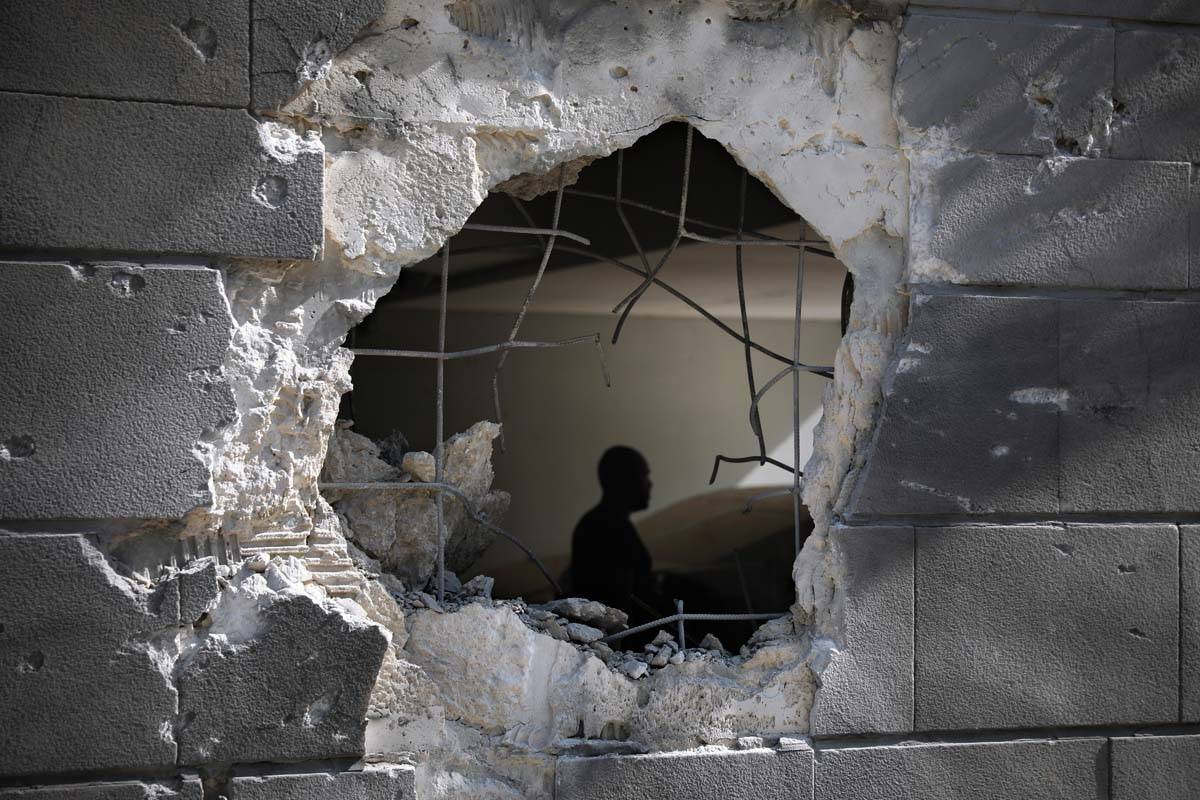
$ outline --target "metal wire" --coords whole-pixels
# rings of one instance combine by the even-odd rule
[[[684,229],[689,189],[693,135],[692,125],[686,125],[686,134],[680,206],[676,234],[670,245],[653,270],[645,278],[638,288],[623,300],[614,311],[623,307],[612,337],[612,343],[617,344],[621,330],[637,302],[651,286],[653,281],[679,245]]]
[[[715,458],[709,481],[709,485],[713,484],[717,476],[720,463],[740,463],[759,462],[760,465],[766,464],[770,464],[790,472],[794,471],[792,467],[784,463],[772,458],[763,456],[733,457],[729,457],[718,454]]]
[[[450,252],[449,242],[443,247],[439,293],[438,348],[435,352],[351,347],[355,355],[429,359],[437,361],[435,479],[433,483],[322,483],[322,490],[352,490],[434,491],[438,542],[438,600],[444,600],[446,527],[443,500],[446,493],[460,501],[468,518],[517,546],[533,562],[558,596],[562,589],[535,554],[523,542],[479,513],[459,488],[445,482],[444,414],[445,362],[500,353],[491,381],[496,422],[501,423],[501,450],[505,448],[498,380],[510,350],[543,349],[592,342],[597,348],[606,385],[612,385],[599,333],[556,341],[526,341],[516,338],[555,250],[584,256],[639,276],[639,285],[612,309],[620,314],[611,338],[614,345],[637,302],[651,286],[658,286],[743,345],[750,399],[750,427],[757,440],[758,455],[743,457],[716,455],[709,483],[714,483],[721,462],[770,464],[793,474],[792,486],[759,494],[747,500],[745,511],[749,512],[755,503],[773,496],[792,495],[795,548],[799,551],[801,504],[799,377],[803,371],[832,379],[833,367],[808,365],[800,362],[801,324],[805,255],[808,248],[826,252],[827,242],[806,239],[802,222],[800,239],[788,240],[745,229],[747,172],[741,171],[738,219],[735,228],[687,216],[694,132],[690,124],[686,129],[679,209],[672,212],[624,197],[624,151],[618,151],[616,188],[613,196],[565,187],[565,167],[559,167],[559,180],[550,227],[536,226],[525,205],[513,196],[512,201],[527,225],[516,226],[467,223],[463,229],[537,237],[537,245],[507,244],[461,248],[461,252],[532,246],[542,251],[539,265],[505,342],[448,353],[445,346]],[[798,252],[793,347],[791,357],[776,352],[751,339],[742,250],[745,246],[794,247]],[[735,330],[683,293],[661,279],[660,274],[684,239],[734,247],[741,333]],[[590,247],[590,239],[559,228],[563,195],[610,201],[641,264],[641,269],[616,258],[559,242],[566,239]],[[768,391],[786,376],[792,375],[793,466],[767,456],[759,404]],[[675,236],[654,266],[626,214],[627,206],[675,219]],[[684,621],[752,621],[779,618],[782,613],[686,614],[678,600],[677,613],[601,639],[610,642],[677,621],[681,646],[686,646]],[[786,365],[759,388],[756,384],[752,356],[753,350]],[[697,233],[689,225],[734,235],[730,239]]]
[[[645,631],[654,629],[678,621],[737,622],[775,619],[786,616],[787,611],[778,613],[692,613],[676,614],[651,621],[610,635],[599,640],[607,644]]]
[[[445,359],[440,357],[437,361],[436,388],[436,434],[435,457],[435,481],[441,483],[444,478],[444,381]],[[438,333],[438,351],[443,354],[446,349],[446,319],[447,315],[450,254],[450,242],[446,241],[442,249],[443,254],[441,276]],[[438,583],[436,588],[438,603],[444,602],[445,576],[445,537],[443,495],[439,492],[435,498],[438,552],[437,559]]]
[[[535,235],[540,237],[547,236],[567,238],[588,246],[592,245],[590,240],[580,235],[561,230],[553,229],[485,224],[468,223],[463,225],[464,230],[486,231],[493,232]]]
[[[543,277],[557,239],[565,179],[565,164],[559,167],[559,181],[555,199],[551,228],[545,233],[547,237],[540,264],[515,320],[508,338],[509,343],[515,341],[536,291]],[[492,387],[494,410],[497,423],[500,427],[500,443],[501,453],[506,451],[506,441],[503,424],[499,388],[499,376],[507,358],[507,351],[502,351],[492,377]]]

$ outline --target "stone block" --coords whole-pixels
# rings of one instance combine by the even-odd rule
[[[183,624],[193,623],[200,618],[216,600],[219,590],[217,581],[216,560],[212,558],[203,558],[185,566],[178,574],[180,619]]]
[[[199,778],[191,777],[179,780],[145,782],[137,781],[111,781],[24,787],[0,788],[0,800],[148,800],[203,800],[203,788]]]
[[[0,316],[0,341],[6,354],[0,372],[0,474],[0,518],[109,518],[180,517],[192,508],[211,503],[209,466],[196,451],[234,417],[234,400],[220,372],[233,328],[219,272],[202,268],[0,263],[0,292],[6,310]]]
[[[951,7],[959,9],[975,9],[993,11],[1015,11],[1050,14],[1071,15],[1164,22],[1200,23],[1200,7],[1192,0],[921,0],[921,5],[931,7]]]
[[[302,138],[277,123],[258,123],[244,110],[0,93],[0,142],[0,194],[4,199],[4,213],[0,217],[0,250],[71,250],[164,254],[205,254],[288,259],[317,258],[322,248],[323,149],[317,137]]]
[[[1200,790],[1200,736],[1152,736],[1117,738],[1111,740],[1112,783],[1111,800],[1194,800]]]
[[[176,708],[176,690],[161,664],[172,644],[178,606],[120,576],[85,536],[0,533],[0,673],[0,776],[27,776],[109,770],[130,771],[174,766],[176,747],[170,731]]]
[[[370,769],[356,772],[349,771],[337,773],[310,773],[257,776],[241,776],[230,778],[224,793],[229,800],[416,800],[414,767],[405,767]]]
[[[1014,154],[1047,155],[1063,150],[1086,153],[1106,148],[1111,112],[1114,35],[1112,29],[1074,25],[1018,22],[1011,19],[956,18],[914,13],[903,28],[895,87],[896,106],[905,140],[920,144],[929,134],[935,142],[951,139],[958,148]]]
[[[1190,162],[1200,161],[1200,31],[1125,30],[1116,33],[1116,78],[1113,95],[1115,116],[1112,128],[1113,153],[1116,157],[1147,160]]]
[[[1181,700],[1180,704],[1181,722],[1200,722],[1200,526],[1186,525],[1180,527],[1181,620],[1180,629],[1181,640],[1180,679]]]
[[[777,751],[761,749],[744,751],[693,752],[590,758],[560,758],[557,765],[555,797],[559,800],[628,800],[632,798],[653,798],[657,800],[758,800],[762,798],[808,799],[812,797],[813,754],[811,750]]]
[[[1178,716],[1178,530],[1173,524],[918,528],[916,564],[916,729],[927,730],[1052,727],[1173,722]]]
[[[270,109],[280,106],[297,93],[310,81],[324,77],[334,56],[350,45],[363,27],[383,14],[385,0],[256,0],[253,4],[253,57],[252,62],[253,104],[255,108]]]
[[[1179,289],[1188,287],[1189,165],[1103,159],[1041,159],[1023,156],[926,154],[913,159],[911,174],[909,265],[912,282],[1134,289]]]
[[[1168,512],[1200,511],[1200,404],[1200,302],[1091,301],[1078,300],[1060,303],[1060,376],[1063,400],[1060,421],[1061,474],[1059,484],[1062,511],[1068,513],[1107,511]]]
[[[0,90],[42,93],[68,96],[159,101],[188,104],[245,107],[249,101],[249,3],[245,0],[126,0],[119,3],[98,5],[78,0],[7,0],[0,8]]]
[[[1057,510],[1057,411],[1052,393],[1057,385],[1057,313],[1054,301],[969,295],[916,295],[913,300],[908,335],[898,346],[898,358],[885,384],[885,398],[873,445],[848,510],[854,514],[966,514],[1004,512],[1050,513]]]
[[[1049,741],[1025,741],[961,744],[937,744],[822,750],[816,766],[816,800],[1016,800],[1094,800],[1107,796],[1107,750],[1104,738]]]
[[[294,593],[271,594],[256,575],[243,586],[226,590],[213,613],[214,621],[197,648],[175,667],[179,692],[180,725],[177,733],[180,763],[194,765],[219,762],[294,761],[363,755],[368,700],[390,641],[382,629],[364,619],[346,614],[329,602],[318,603],[306,595]]]
[[[829,534],[835,563],[839,565],[842,603],[834,620],[842,636],[821,673],[811,715],[812,735],[828,736],[911,731],[913,726],[914,530],[907,526],[858,528],[836,527]]]

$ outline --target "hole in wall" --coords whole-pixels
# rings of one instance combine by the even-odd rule
[[[465,352],[507,340],[546,251],[548,228],[573,234],[557,236],[516,341],[540,344],[445,361],[443,440],[466,433],[446,447],[445,480],[477,481],[469,493],[537,554],[568,595],[573,595],[572,534],[579,520],[602,499],[596,465],[610,445],[627,444],[645,455],[652,483],[650,506],[631,515],[653,565],[654,583],[629,610],[632,623],[672,614],[679,598],[687,611],[753,613],[783,612],[795,601],[790,564],[812,524],[802,508],[798,537],[790,490],[796,420],[801,430],[800,465],[807,460],[826,382],[851,298],[846,270],[803,221],[742,169],[719,144],[694,133],[688,157],[686,124],[666,125],[625,151],[591,163],[557,199],[557,174],[513,182],[515,195],[493,192],[449,244],[446,352]],[[436,478],[436,360],[413,357],[395,358],[360,351],[438,352],[441,253],[407,270],[347,343],[360,352],[352,369],[355,390],[343,399],[343,424],[374,441],[394,480],[430,481]],[[447,565],[463,581],[485,575],[495,580],[495,595],[543,602],[555,593],[521,551],[498,539],[476,554],[463,554],[449,525]],[[712,239],[805,241],[799,339],[801,370],[794,409],[790,366],[794,357],[799,246],[744,246],[677,238],[683,174],[689,178],[685,230]],[[685,637],[693,647],[712,633],[734,651],[759,624],[749,621],[690,623]],[[386,562],[379,535],[356,533],[352,498],[331,496],[359,546]],[[751,427],[749,357],[756,392],[783,370],[761,399],[762,444]],[[497,422],[491,381],[501,358],[506,362],[498,382],[504,444],[479,421]],[[624,320],[612,308],[639,289],[661,261],[663,266]],[[460,457],[473,449],[492,451],[493,481],[481,481],[488,468]],[[613,386],[605,387],[595,348],[597,337],[604,349]],[[746,316],[743,321],[736,271],[740,248]],[[501,229],[542,228],[535,236]],[[746,354],[743,323],[754,346]]]

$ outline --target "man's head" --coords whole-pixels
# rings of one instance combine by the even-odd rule
[[[610,447],[602,456],[598,465],[598,477],[606,500],[619,503],[633,512],[648,508],[652,484],[649,477],[650,473],[649,467],[644,457],[635,449],[621,445]]]

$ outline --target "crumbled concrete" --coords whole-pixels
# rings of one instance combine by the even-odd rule
[[[628,616],[625,612],[585,598],[572,597],[555,600],[532,608],[538,608],[582,623],[598,626],[611,634],[628,626]]]
[[[389,633],[366,618],[365,612],[326,599],[323,589],[310,583],[304,565],[295,558],[272,563],[263,574],[244,568],[234,575],[211,612],[211,623],[186,644],[174,671],[179,689],[181,721],[176,726],[182,764],[313,759],[362,755],[367,702],[389,644]]]
[[[338,513],[345,518],[353,542],[409,586],[424,587],[436,572],[437,547],[435,491],[399,492],[383,488],[376,490],[335,491],[328,493]],[[490,490],[494,474],[491,463],[492,442],[499,434],[499,425],[481,421],[464,433],[451,437],[444,446],[444,482],[459,488],[480,515],[499,525],[509,504],[508,493]],[[433,471],[424,468],[417,452],[406,453],[403,462],[410,471],[404,473],[382,459],[377,444],[341,425],[331,440],[332,462],[328,458],[322,473],[322,482],[434,481]],[[491,543],[495,534],[469,518],[462,504],[455,497],[443,495],[443,518],[446,529],[445,564],[449,571],[469,570]]]

